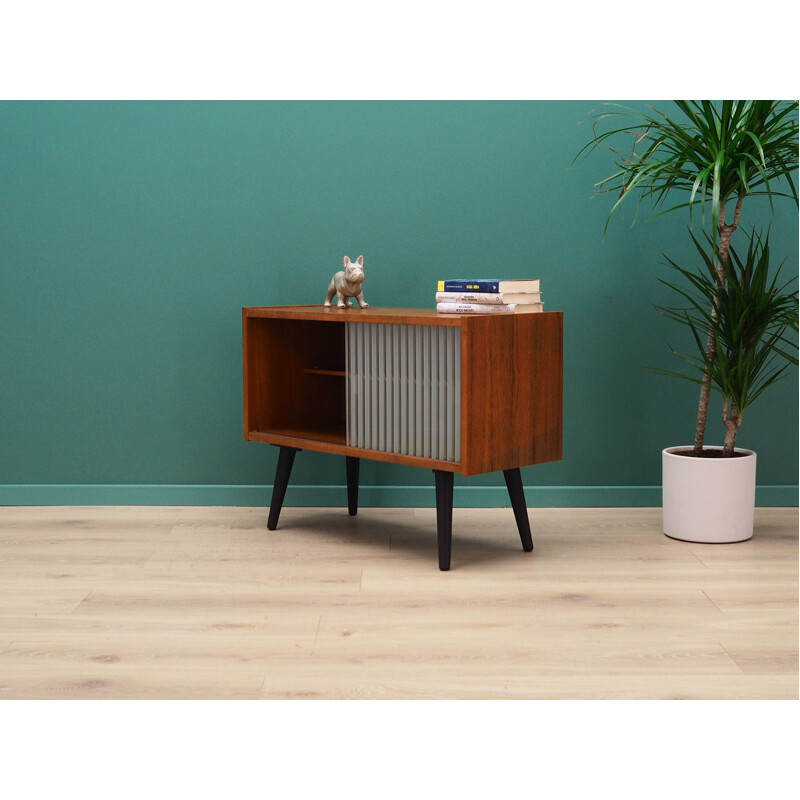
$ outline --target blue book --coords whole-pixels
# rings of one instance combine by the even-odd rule
[[[513,292],[519,293],[536,292],[540,290],[540,279],[515,279],[511,280],[501,279],[450,279],[448,280],[438,281],[438,291],[455,292],[473,291],[486,293]]]

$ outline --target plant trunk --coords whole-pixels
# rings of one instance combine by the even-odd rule
[[[723,406],[723,414],[722,416],[726,431],[723,449],[722,453],[723,457],[729,457],[733,455],[737,433],[741,423],[741,417],[735,403],[730,402],[730,414],[728,413],[729,409],[729,401],[726,399]]]
[[[725,222],[725,203],[720,206],[719,232],[720,236],[719,253],[719,259],[716,266],[718,285],[722,286],[725,282],[723,265],[727,265],[729,259],[730,243],[731,236],[738,226],[744,195],[739,195],[736,206],[732,223],[728,226]],[[705,369],[701,386],[693,450],[694,456],[699,456],[702,452],[704,442],[711,385],[710,374]],[[710,363],[716,358],[717,345],[716,331],[712,328],[707,341],[706,355]],[[712,321],[716,323],[718,316],[718,304],[716,301],[711,313]],[[732,438],[735,440],[735,431]],[[726,443],[728,437],[726,432]]]

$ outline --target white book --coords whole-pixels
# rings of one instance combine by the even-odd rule
[[[518,293],[500,292],[496,293],[476,292],[450,292],[438,291],[436,295],[436,302],[451,302],[487,304],[538,303],[542,302],[542,295],[540,291],[524,293]]]
[[[535,313],[543,311],[543,303],[519,304],[520,303],[504,304],[489,304],[445,302],[439,302],[436,307],[437,313],[469,314],[514,313]]]

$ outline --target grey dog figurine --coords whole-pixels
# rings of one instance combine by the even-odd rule
[[[348,256],[344,256],[343,264],[345,270],[335,273],[328,288],[324,307],[330,307],[333,296],[336,295],[338,308],[345,308],[353,304],[350,298],[355,297],[360,308],[367,308],[368,304],[364,300],[361,285],[365,279],[363,267],[365,258],[361,254],[355,262],[351,262]]]

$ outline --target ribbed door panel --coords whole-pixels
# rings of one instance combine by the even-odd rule
[[[347,442],[349,446],[453,462],[460,462],[460,329],[456,327],[394,324],[365,324],[347,323],[346,329],[347,417]]]

